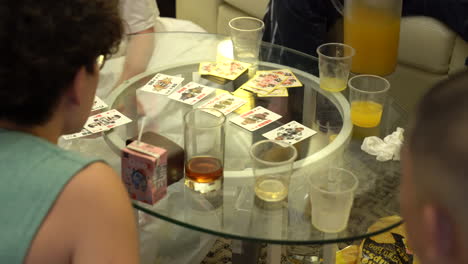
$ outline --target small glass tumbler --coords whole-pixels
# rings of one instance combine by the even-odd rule
[[[225,143],[225,116],[219,111],[215,109],[210,109],[198,108],[191,111],[184,115],[185,132],[184,136],[185,156],[185,185],[194,190],[201,193],[207,193],[220,190],[222,188],[223,176],[224,155]]]

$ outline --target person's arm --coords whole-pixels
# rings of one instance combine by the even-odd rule
[[[83,264],[94,263],[135,264],[139,263],[138,239],[136,222],[129,198],[119,176],[107,165],[100,163],[95,163],[76,175],[66,186],[45,220],[32,244],[26,263],[66,263]]]
[[[154,47],[154,35],[149,33],[155,33],[154,23],[155,18],[159,16],[159,10],[155,1],[151,0],[121,0],[122,16],[126,25],[126,32],[128,35],[128,41],[126,51],[126,57],[122,73],[114,88],[121,84],[124,81],[136,75],[145,71],[153,53]]]
[[[128,41],[126,55],[123,70],[118,81],[117,82],[115,88],[119,85],[124,81],[136,75],[145,71],[150,60],[152,56],[154,48],[154,35],[149,33],[155,32],[154,27],[153,27],[137,32],[128,36]]]

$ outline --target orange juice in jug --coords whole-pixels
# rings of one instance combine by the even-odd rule
[[[397,62],[400,25],[400,14],[391,13],[384,9],[366,6],[362,5],[355,5],[346,12],[344,19],[344,42],[352,47],[356,50],[356,54],[353,58],[351,71],[355,73],[360,73],[373,74],[383,76],[390,74],[394,71]]]

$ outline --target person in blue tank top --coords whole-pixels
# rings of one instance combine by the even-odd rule
[[[115,50],[123,34],[122,23],[119,13],[118,0],[5,0],[0,3],[0,48],[3,54],[0,64],[0,174],[0,198],[2,202],[0,218],[0,263],[58,263],[126,263],[139,263],[136,223],[128,195],[116,173],[107,165],[97,160],[87,159],[61,149],[56,146],[59,136],[80,131],[89,115],[97,87],[99,72],[107,56]]]

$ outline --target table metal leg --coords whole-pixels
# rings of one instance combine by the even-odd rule
[[[232,240],[231,244],[232,248],[232,264],[257,264],[260,255],[261,245],[260,243],[250,242],[246,241]]]
[[[269,244],[267,248],[267,264],[281,264],[281,260],[282,246],[280,245],[275,245]]]
[[[337,244],[325,244],[323,247],[323,264],[335,264],[336,252],[338,251],[338,247]]]

